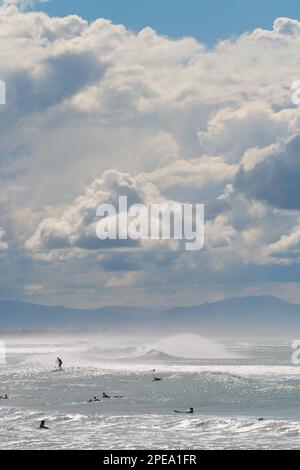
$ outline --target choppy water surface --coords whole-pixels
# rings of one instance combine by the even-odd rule
[[[81,448],[129,449],[148,448],[171,449],[182,448],[191,449],[240,448],[259,449],[300,448],[300,368],[291,363],[291,341],[227,342],[222,344],[187,335],[176,338],[139,340],[128,338],[107,338],[99,336],[61,337],[19,335],[4,337],[7,345],[7,364],[0,367],[0,395],[7,393],[10,399],[0,401],[0,448],[38,449]],[[103,392],[124,397],[101,400],[95,403],[88,403],[88,399],[94,396],[101,397]],[[53,372],[56,355],[64,359],[64,372]],[[193,415],[175,414],[174,409],[185,410],[192,406],[195,411]],[[37,429],[41,419],[46,419],[49,431]],[[161,377],[161,381],[153,382],[153,376]],[[264,421],[258,421],[257,417],[264,417]]]

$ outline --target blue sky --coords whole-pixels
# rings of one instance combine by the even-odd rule
[[[90,20],[101,17],[108,18],[117,23],[121,23],[134,30],[139,30],[146,26],[151,26],[161,34],[165,34],[172,37],[179,37],[189,35],[196,37],[202,42],[210,45],[221,39],[240,34],[245,31],[260,27],[271,29],[274,18],[282,16],[300,19],[300,5],[299,0],[266,0],[262,1],[256,0],[168,0],[153,0],[149,1],[133,0],[52,0],[44,5],[37,5],[37,9],[46,11],[51,15],[64,16],[71,13],[79,15]]]

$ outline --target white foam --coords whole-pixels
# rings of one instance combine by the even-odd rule
[[[177,357],[184,358],[198,359],[203,358],[224,358],[233,357],[233,355],[226,350],[223,346],[219,345],[212,341],[198,335],[190,334],[181,334],[183,335],[178,335],[167,338],[161,339],[153,344],[153,349],[156,349],[166,354]]]

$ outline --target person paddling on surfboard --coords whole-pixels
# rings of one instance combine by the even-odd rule
[[[45,425],[45,420],[42,420],[40,423],[40,424],[39,428],[41,429],[45,429],[48,430],[50,429],[46,426]]]
[[[187,411],[182,411],[174,410],[175,413],[181,413],[188,414],[192,414],[194,413],[194,409],[192,407]]]
[[[62,367],[62,363],[63,364],[62,360],[58,357],[57,356],[56,362],[59,370],[60,369],[61,371]]]
[[[99,402],[102,400],[98,399],[95,395],[92,399],[88,400],[89,403],[95,402]]]

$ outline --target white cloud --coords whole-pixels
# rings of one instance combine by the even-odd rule
[[[35,4],[42,3],[46,3],[50,0],[2,0],[0,3],[5,7],[9,7],[13,6],[18,8],[19,10],[23,11],[34,6]]]
[[[40,12],[23,13],[7,3],[1,10],[0,53],[2,77],[7,83],[7,107],[0,109],[0,125],[1,179],[4,194],[10,194],[9,202],[5,199],[1,224],[18,253],[11,261],[13,273],[16,263],[34,263],[35,278],[19,281],[29,286],[44,285],[36,294],[57,292],[66,303],[80,284],[75,274],[77,261],[82,272],[82,284],[90,299],[89,284],[97,301],[95,277],[112,290],[135,285],[142,278],[141,302],[156,284],[160,300],[166,292],[175,297],[176,284],[189,295],[197,296],[199,282],[209,291],[210,285],[230,279],[238,284],[241,272],[254,289],[250,271],[275,263],[273,254],[285,246],[288,251],[297,237],[299,207],[296,190],[299,185],[297,144],[300,127],[300,110],[291,103],[291,83],[300,78],[300,23],[286,18],[276,19],[272,31],[257,30],[223,42],[209,51],[192,37],[175,40],[161,36],[149,27],[136,34],[105,19],[89,22],[74,15],[63,18],[51,18]],[[134,200],[150,201],[156,199],[206,203],[207,219],[206,245],[204,251],[193,259],[178,249],[165,249],[161,246],[142,246],[139,255],[129,245],[127,254],[110,252],[95,258],[94,249],[98,247],[95,235],[95,208],[103,201],[115,201],[116,196],[124,192]],[[67,259],[62,277],[50,279],[46,272]],[[260,270],[263,281],[270,282],[269,273]],[[106,273],[117,271],[108,282]],[[298,262],[295,256],[290,263]]]
[[[290,233],[282,235],[280,239],[268,245],[265,250],[266,255],[270,261],[277,264],[290,265],[295,264],[299,264],[300,260],[300,225],[296,225],[290,232]]]
[[[6,240],[6,233],[4,229],[0,227],[0,251],[7,250],[9,246],[7,241]]]
[[[85,190],[84,194],[78,197],[71,203],[66,205],[62,212],[55,217],[49,217],[42,220],[34,234],[25,242],[25,248],[34,252],[68,249],[74,248],[76,257],[78,249],[87,250],[93,250],[118,247],[136,246],[138,244],[130,240],[102,242],[96,238],[96,226],[99,219],[96,218],[96,209],[101,204],[112,204],[118,213],[119,201],[119,196],[127,196],[128,209],[131,205],[141,203],[147,207],[152,203],[167,203],[172,202],[162,197],[157,187],[149,181],[146,181],[144,175],[134,176],[127,173],[122,173],[116,170],[105,171],[102,178],[94,180],[90,186]],[[153,244],[150,240],[142,243],[146,250],[147,248],[153,249]],[[155,245],[159,245],[158,240]]]
[[[274,112],[269,106],[264,103],[258,102],[251,102],[238,109],[224,108],[215,114],[208,123],[207,130],[198,133],[200,144],[204,151],[224,155],[228,160],[235,161],[240,161],[245,152],[253,148],[263,148],[275,143],[288,136],[290,119],[293,112],[282,111],[280,112]]]

